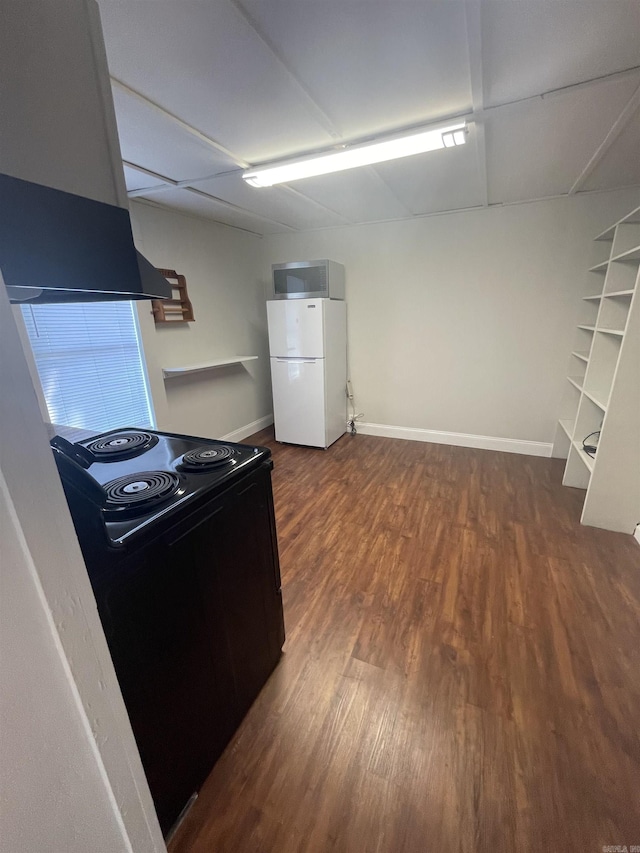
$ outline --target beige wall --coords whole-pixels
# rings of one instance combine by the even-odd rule
[[[99,619],[98,613],[51,451],[2,280],[0,276],[0,390],[7,405],[0,406],[0,823],[0,850],[4,853],[121,853],[158,853],[165,850],[140,760]]]
[[[127,197],[98,6],[94,0],[58,0],[54,3],[43,3],[39,0],[2,3],[2,25],[0,29],[0,63],[2,70],[2,144],[0,148],[0,172],[107,203],[127,207]]]
[[[345,264],[351,373],[358,408],[366,423],[551,443],[581,296],[590,263],[593,237],[638,203],[638,192],[625,191],[379,224],[332,229],[302,234],[273,235],[264,239],[263,276],[268,277],[271,263],[328,257]]]
[[[185,275],[196,322],[156,326],[147,303],[139,303],[139,319],[158,429],[214,438],[226,436],[268,417],[271,412],[270,381],[264,293],[260,282],[262,241],[258,237],[205,220],[135,202],[131,210],[136,245],[155,266],[174,270]],[[257,355],[259,360],[163,381],[162,368],[195,364],[235,355]]]

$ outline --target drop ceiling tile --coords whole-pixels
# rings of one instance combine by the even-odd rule
[[[375,167],[366,167],[297,181],[291,184],[291,188],[322,205],[335,211],[351,223],[403,218],[411,215],[409,211],[381,178]]]
[[[483,177],[479,170],[475,128],[471,125],[466,145],[438,150],[377,165],[376,170],[394,193],[412,213],[416,215],[474,207],[483,204]]]
[[[278,59],[229,0],[182,3],[169,0],[124,3],[119,0],[99,0],[108,61],[111,74],[222,144],[240,158],[253,163],[328,144],[333,138],[318,121],[304,93]]]
[[[440,0],[193,0],[187,4],[178,0],[99,0],[111,73],[229,149],[237,156],[227,158],[136,98],[115,87],[116,108],[124,158],[178,181],[222,173],[206,188],[231,206],[218,205],[183,192],[150,194],[154,201],[176,203],[208,218],[248,222],[257,233],[395,218],[474,205],[482,196],[482,164],[474,163],[470,146],[458,156],[456,169],[439,152],[379,167],[297,182],[286,188],[255,190],[240,183],[238,160],[256,164],[330,146],[342,135],[347,141],[469,110],[471,104],[465,3]],[[633,0],[482,0],[480,5],[485,105],[537,94],[640,64],[640,2]],[[490,202],[525,200],[566,192],[590,159],[640,81],[637,73],[485,113],[486,162]],[[637,173],[637,133],[632,122],[608,152],[582,189],[626,185]],[[144,178],[128,174],[131,189],[152,185]]]
[[[290,227],[296,230],[300,230],[347,224],[347,220],[329,207],[324,207],[302,196],[296,191],[298,182],[293,183],[291,190],[280,187],[272,187],[256,188],[249,185],[242,179],[240,173],[197,183],[197,188],[254,213]]]
[[[237,163],[208,144],[183,129],[173,121],[139,99],[124,92],[119,87],[113,87],[113,92],[120,143],[123,159],[177,181],[212,175],[219,172],[238,168]]]
[[[469,65],[464,4],[438,1],[422,2],[407,0],[392,2],[377,0],[322,0],[318,2],[301,2],[297,0],[239,0],[259,29],[312,96],[334,122],[343,137],[353,139],[359,136],[442,118],[470,108]]]
[[[151,195],[146,199],[156,205],[187,213],[252,232],[261,235],[283,233],[290,230],[286,226],[257,217],[248,212],[239,211],[184,189],[175,189]]]
[[[486,130],[487,164],[489,180],[489,202],[496,203],[532,199],[564,193],[569,190],[604,139],[632,95],[637,83],[631,78],[603,82],[489,112]]]
[[[617,188],[629,186],[640,186],[640,109],[639,109],[603,157],[581,189],[584,191]]]
[[[139,171],[124,165],[124,172],[127,191],[132,192],[130,191],[164,185],[164,182]]]
[[[640,65],[640,3],[636,0],[614,0],[614,2],[571,0],[485,0],[482,4],[482,48],[485,89],[485,105],[497,104],[531,96]]]

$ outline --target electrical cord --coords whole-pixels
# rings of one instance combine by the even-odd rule
[[[364,413],[356,413],[354,398],[351,380],[347,378],[345,392],[351,408],[351,414],[347,422],[348,429],[351,436],[355,436],[357,432],[356,425],[357,421],[364,417]],[[350,362],[349,341],[349,337],[347,333],[346,348],[347,376],[348,377],[350,376]]]
[[[594,458],[596,454],[597,448],[597,442],[590,444],[585,443],[593,436],[600,436],[600,429],[587,435],[582,441],[582,446],[585,453],[592,458]]]
[[[352,416],[349,420],[348,425],[349,431],[352,436],[357,435],[356,422],[364,417],[364,413],[355,414],[355,410]]]
[[[364,413],[356,413],[353,391],[350,380],[347,380],[346,391],[346,395],[349,401],[351,408],[351,415],[347,423],[348,428],[351,435],[355,436],[357,432],[356,426],[356,422],[364,417]]]

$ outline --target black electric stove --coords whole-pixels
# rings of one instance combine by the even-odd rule
[[[192,795],[198,790],[280,658],[284,637],[280,575],[271,483],[272,460],[266,448],[127,427],[72,443],[56,435],[51,443],[117,675],[163,832],[168,833]]]
[[[84,493],[97,509],[107,537],[113,546],[130,545],[138,537],[200,499],[206,495],[210,497],[219,492],[235,479],[269,459],[270,451],[265,448],[131,428],[125,428],[104,433],[74,444],[56,436],[51,442],[64,483]]]

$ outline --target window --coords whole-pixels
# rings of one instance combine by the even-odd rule
[[[132,302],[111,302],[22,305],[22,312],[52,423],[68,425],[100,432],[121,427],[153,427],[153,416],[139,342],[137,319]]]

